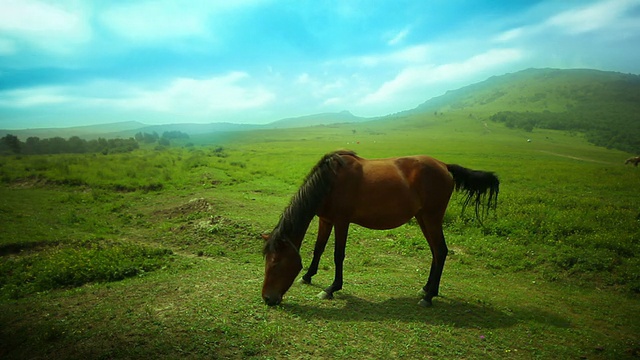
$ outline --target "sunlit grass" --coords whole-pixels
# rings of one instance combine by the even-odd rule
[[[227,140],[198,138],[191,147],[143,148],[127,154],[0,157],[1,267],[0,334],[9,359],[57,354],[61,357],[167,357],[272,358],[288,357],[450,358],[625,357],[637,350],[637,294],[640,289],[638,199],[635,190],[640,172],[622,164],[627,154],[591,146],[581,137],[550,131],[520,132],[464,115],[447,114],[427,117],[411,116],[394,123],[384,122],[240,133]],[[450,250],[440,292],[431,309],[418,308],[416,292],[427,279],[430,250],[415,222],[389,231],[373,231],[352,225],[345,264],[345,286],[334,301],[320,301],[315,296],[333,277],[331,250],[325,253],[315,285],[292,287],[281,308],[267,309],[259,298],[263,269],[260,234],[271,230],[308,171],[324,153],[346,147],[367,158],[426,154],[471,168],[495,171],[502,181],[498,209],[480,226],[470,210],[463,214],[458,196],[453,198],[445,219],[445,232]],[[313,222],[301,250],[304,265],[310,263],[317,224]]]

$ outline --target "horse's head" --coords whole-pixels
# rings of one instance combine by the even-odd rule
[[[282,297],[291,286],[302,268],[302,262],[298,250],[293,243],[288,240],[282,239],[271,239],[270,236],[262,235],[266,241],[264,253],[265,257],[265,276],[262,291],[262,296],[266,304],[270,306],[278,305],[282,301]]]

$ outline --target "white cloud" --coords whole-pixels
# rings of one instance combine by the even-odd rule
[[[211,116],[258,108],[272,102],[275,96],[268,90],[260,86],[246,83],[251,79],[248,74],[241,72],[233,72],[223,76],[205,79],[175,78],[167,87],[151,91],[134,91],[128,99],[117,100],[116,105],[128,109],[137,109],[163,113],[175,113],[201,117]]]
[[[227,113],[257,108],[266,105],[274,99],[274,95],[262,87],[248,83],[250,79],[248,74],[240,72],[233,72],[223,76],[204,79],[178,78],[170,82],[166,87],[150,91],[141,89],[132,84],[110,81],[98,81],[80,86],[40,87],[2,92],[0,98],[0,106],[11,108],[33,108],[55,105],[75,106],[75,108],[120,109],[133,111],[142,110],[156,113],[183,114],[197,117],[216,116],[218,112]]]
[[[614,38],[631,34],[637,34],[640,29],[640,22],[637,15],[640,10],[640,0],[605,0],[588,5],[554,13],[546,18],[537,22],[528,19],[529,25],[511,29],[498,34],[493,38],[493,42],[506,43],[520,41],[528,41],[534,46],[536,41],[547,41],[551,38],[558,38],[558,36],[576,36],[586,34],[602,37]]]
[[[402,30],[396,34],[387,41],[387,45],[393,46],[398,44],[403,41],[410,32],[410,29],[407,27]]]
[[[422,63],[428,60],[432,52],[431,46],[427,44],[420,44],[416,45],[410,46],[388,53],[384,53],[360,56],[346,59],[345,63],[360,66],[374,67],[382,65],[393,64]]]
[[[343,99],[339,97],[333,97],[325,100],[322,104],[323,106],[327,106],[332,107],[337,105],[341,106],[344,105],[344,99]]]
[[[206,33],[206,18],[207,14],[196,7],[187,6],[183,3],[166,2],[135,2],[113,7],[105,11],[101,16],[102,21],[115,33],[124,38],[141,41],[151,41],[189,36],[200,35]]]
[[[0,106],[11,108],[25,108],[43,106],[62,104],[70,102],[69,97],[63,93],[65,93],[65,88],[56,86],[38,87],[39,88],[22,89],[7,91],[3,92],[0,98]]]
[[[159,91],[146,94],[142,99],[152,107],[156,107],[168,109],[179,109],[183,111],[207,112],[220,111],[243,110],[259,107],[272,101],[274,97],[272,93],[259,86],[242,84],[244,81],[250,79],[249,75],[243,72],[233,72],[223,76],[200,80],[185,78],[179,78],[173,81],[169,87]]]
[[[482,73],[497,66],[506,64],[520,60],[523,56],[522,50],[514,49],[494,49],[471,57],[461,62],[453,62],[439,65],[431,64],[425,64],[409,66],[405,68],[393,79],[384,83],[378,90],[368,95],[361,100],[361,104],[376,104],[384,102],[388,103],[392,103],[404,95],[430,85],[449,82],[471,77],[477,73]]]
[[[502,43],[505,42],[509,42],[521,38],[523,35],[527,30],[525,27],[518,27],[520,28],[511,29],[500,33],[493,38],[493,41]]]
[[[574,35],[598,30],[602,28],[613,26],[620,19],[624,16],[626,12],[634,7],[640,6],[640,1],[636,0],[610,0],[600,2],[584,7],[563,12],[552,17],[544,24],[548,26],[559,28],[570,34]]]
[[[46,51],[57,53],[69,53],[78,45],[88,42],[91,38],[91,30],[86,21],[86,16],[81,8],[59,4],[53,5],[44,2],[31,0],[1,0],[0,5],[0,32],[4,42],[11,38],[13,42],[13,48],[15,52],[16,41],[22,41]]]
[[[300,74],[296,79],[296,83],[299,84],[308,84],[312,82],[312,81],[309,74],[307,73],[302,73],[304,74]]]
[[[232,18],[231,13],[235,10],[246,10],[258,4],[265,2],[265,0],[244,0],[205,2],[191,2],[187,3],[177,0],[158,0],[152,1],[125,2],[122,4],[109,7],[101,14],[100,19],[112,32],[125,39],[144,42],[154,42],[187,37],[198,37],[204,39],[210,38],[216,34],[212,29]]]

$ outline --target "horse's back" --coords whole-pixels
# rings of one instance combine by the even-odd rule
[[[395,161],[410,181],[411,185],[419,195],[422,205],[422,209],[444,215],[445,211],[454,188],[453,178],[444,162],[429,156],[422,155],[399,158]]]
[[[319,215],[337,220],[356,223],[369,228],[380,229],[394,228],[405,223],[423,209],[430,208],[445,209],[453,188],[453,182],[445,164],[431,157],[425,156],[415,156],[380,159],[366,159],[351,155],[343,155],[344,162],[339,171],[329,200]]]
[[[453,192],[453,184],[451,175],[448,170],[446,164],[439,160],[426,155],[416,155],[412,156],[369,160],[360,158],[365,178],[375,182],[383,180],[392,182],[396,181],[408,187],[420,192],[436,187],[436,190],[447,192],[446,190],[450,185]]]

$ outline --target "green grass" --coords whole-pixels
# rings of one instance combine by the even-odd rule
[[[319,357],[398,358],[635,358],[640,351],[640,267],[638,169],[622,165],[628,154],[590,146],[582,136],[544,130],[526,133],[454,113],[435,116],[410,116],[394,121],[240,133],[211,143],[206,137],[192,139],[197,146],[159,150],[144,148],[128,154],[0,157],[0,358],[315,358]],[[260,234],[271,230],[300,182],[322,154],[340,148],[352,148],[365,158],[426,154],[471,168],[495,171],[502,181],[498,211],[479,226],[469,210],[461,216],[460,198],[454,197],[445,219],[445,233],[451,250],[442,280],[441,295],[431,308],[419,308],[417,292],[427,279],[430,251],[415,222],[387,231],[373,231],[352,225],[347,246],[344,289],[331,301],[318,300],[315,295],[333,279],[332,251],[327,251],[312,286],[294,285],[278,308],[267,308],[260,299],[264,263]],[[304,265],[310,263],[316,226],[313,222],[301,250]]]

